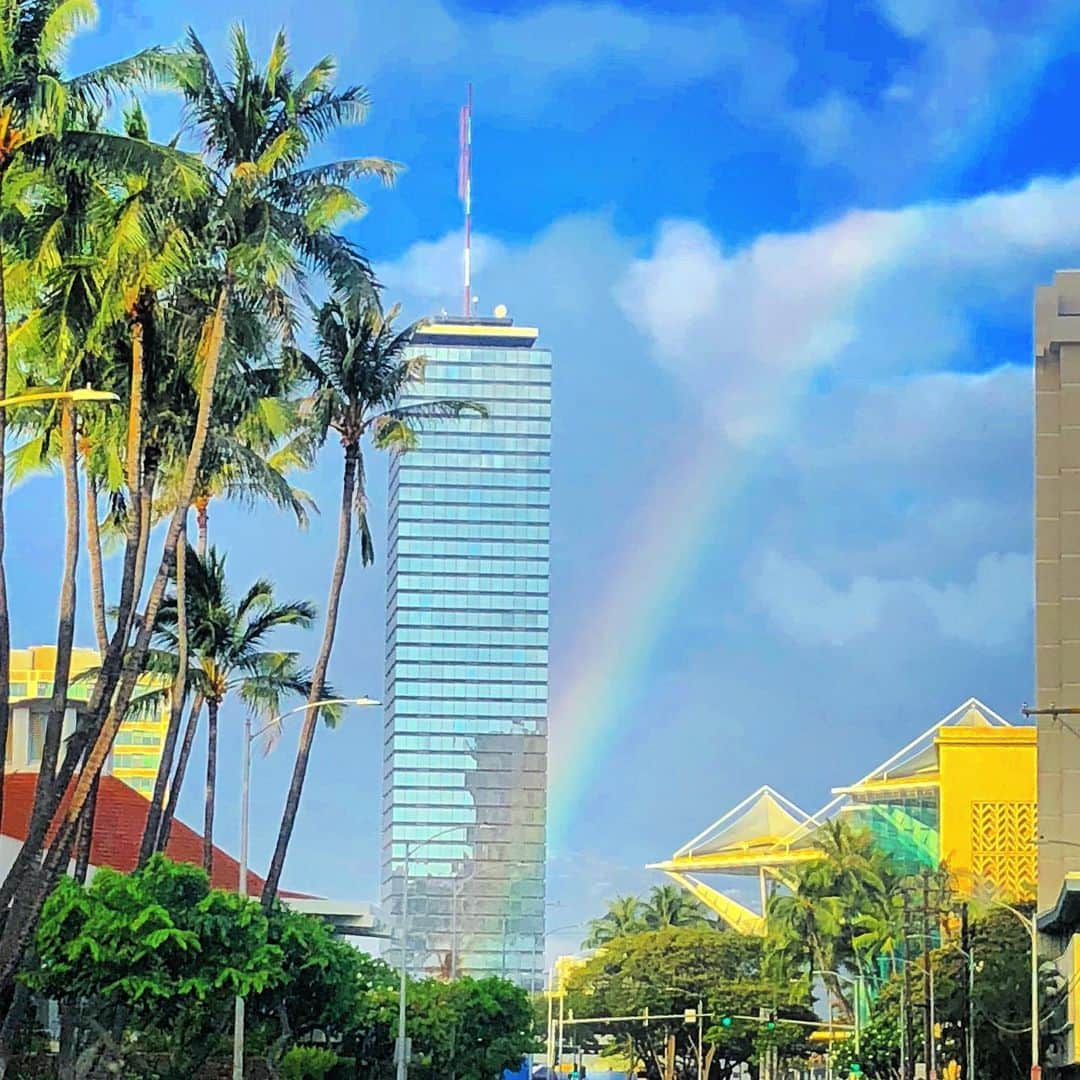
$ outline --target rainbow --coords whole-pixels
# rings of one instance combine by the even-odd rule
[[[575,646],[567,679],[555,688],[549,712],[549,844],[552,854],[561,850],[607,747],[628,736],[623,720],[633,714],[633,700],[646,689],[640,680],[654,646],[679,613],[678,594],[694,579],[708,546],[716,541],[720,513],[744,488],[755,460],[767,446],[767,440],[757,439],[751,447],[734,448],[714,423],[715,434],[706,434],[677,461],[664,464],[650,494],[640,502],[642,514],[627,521],[626,533],[634,533],[606,584],[602,599],[574,630]],[[855,307],[861,294],[898,263],[905,249],[924,238],[925,218],[900,211],[855,211],[836,220],[834,256],[853,272],[848,294],[838,296],[833,314],[841,322]],[[1035,76],[1054,56],[1051,50],[1031,52],[1029,65],[1016,64],[971,118],[967,135],[938,173],[942,178],[963,167],[994,132],[995,102],[1013,114],[1035,94]],[[786,377],[785,392],[772,426],[773,438],[781,435],[794,408],[813,388],[822,363]],[[1060,33],[1069,25],[1080,25],[1080,11],[1065,5],[1054,20]]]
[[[695,574],[705,549],[705,539],[715,537],[714,520],[725,502],[721,494],[732,497],[739,488],[724,464],[736,459],[724,442],[710,438],[690,449],[683,459],[664,471],[649,497],[641,499],[642,516],[627,520],[627,530],[638,533],[607,580],[606,593],[575,636],[577,644],[569,676],[552,701],[549,735],[549,844],[553,851],[561,850],[582,798],[595,778],[592,772],[608,746],[621,736],[620,720],[631,713],[634,697],[643,691],[639,676],[654,645],[676,612],[675,598]]]

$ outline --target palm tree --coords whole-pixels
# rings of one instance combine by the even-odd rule
[[[314,606],[305,602],[277,603],[271,583],[263,578],[255,582],[240,598],[234,599],[228,587],[225,556],[211,546],[205,559],[189,546],[186,561],[187,628],[191,661],[187,677],[188,684],[206,702],[208,747],[204,817],[203,864],[208,873],[212,871],[213,837],[216,785],[218,720],[220,708],[230,695],[237,694],[249,708],[268,718],[278,715],[283,695],[308,693],[310,682],[298,668],[297,654],[267,649],[267,639],[283,627],[309,628],[315,616]],[[171,657],[179,651],[176,598],[162,603],[154,633],[162,650]],[[179,775],[174,782],[177,790],[183,778]]]
[[[103,138],[82,138],[89,133],[80,129],[91,105],[98,104],[111,88],[125,88],[153,77],[162,68],[163,52],[155,49],[72,79],[62,79],[59,66],[74,35],[97,16],[94,0],[0,0],[0,203],[4,200],[4,184],[15,165],[28,156],[55,156],[58,151],[76,159],[99,158],[103,152]],[[10,632],[4,564],[4,494],[6,486],[6,411],[0,408],[0,754],[5,752],[9,715]],[[5,293],[6,247],[16,239],[0,228],[0,397],[7,394],[9,375],[8,305]],[[2,807],[3,779],[0,769],[0,803]]]
[[[128,374],[135,380],[138,335],[128,332],[125,307],[116,299],[133,273],[141,282],[160,281],[176,267],[161,229],[145,230],[145,190],[150,181],[168,187],[175,174],[176,159],[169,150],[158,160],[148,153],[134,174],[127,168],[125,156],[88,158],[79,154],[58,154],[46,169],[14,165],[6,176],[15,185],[8,218],[18,217],[19,259],[10,263],[13,310],[27,313],[8,337],[17,381],[106,386],[141,402],[141,394],[129,391]],[[115,409],[84,412],[78,445],[82,448],[88,495],[88,539],[95,627],[103,653],[103,672],[112,671],[112,681],[103,675],[95,686],[90,710],[106,701],[106,686],[113,685],[137,597],[125,584],[118,607],[117,632],[109,643],[105,619],[97,497],[103,479],[121,496],[125,464],[116,447],[125,429]],[[37,857],[60,799],[81,757],[74,744],[54,777],[50,766],[40,772],[26,842],[0,889],[0,907],[5,905]],[[124,580],[146,546],[149,529],[137,514],[138,474],[128,438],[127,480],[131,511],[117,513],[128,521]],[[59,639],[53,702],[48,719],[43,757],[51,767],[59,744],[71,649]],[[55,451],[54,424],[47,418],[29,426],[33,437],[16,452],[14,474],[44,464]],[[125,141],[147,146],[137,111],[128,111]],[[63,601],[74,618],[74,576],[64,570]],[[78,486],[67,497],[68,520],[78,522]],[[133,419],[141,424],[141,408],[129,410],[129,436]],[[28,415],[17,415],[23,428]]]
[[[842,983],[833,973],[841,967],[840,948],[847,916],[842,899],[835,896],[821,896],[799,889],[790,894],[776,894],[769,899],[768,910],[769,950],[779,969],[787,971],[820,972],[835,1000],[839,1002],[847,1015],[851,1017],[851,1003],[845,995]]]
[[[249,505],[265,501],[292,513],[301,529],[306,527],[315,504],[310,495],[290,484],[287,473],[310,465],[310,440],[305,437],[306,428],[297,415],[297,405],[291,398],[293,374],[271,360],[255,365],[250,358],[250,350],[260,345],[249,344],[243,361],[229,364],[218,379],[214,410],[193,499],[197,530],[196,550],[202,555],[207,554],[209,506],[212,500],[222,498],[236,500]],[[173,490],[180,477],[170,477],[158,505],[159,512],[171,508]]]
[[[688,926],[699,927],[707,925],[709,920],[701,904],[693,897],[677,886],[670,884],[663,884],[652,888],[650,895],[643,907],[642,918],[644,925],[647,929],[654,930],[670,927],[681,927]]]
[[[209,439],[218,372],[235,322],[260,318],[286,337],[293,327],[290,286],[302,286],[307,269],[334,274],[361,289],[370,288],[370,270],[351,245],[333,232],[334,225],[364,208],[345,185],[356,178],[375,175],[390,183],[398,167],[376,158],[352,159],[306,168],[307,153],[338,126],[363,120],[368,98],[361,87],[333,90],[334,62],[326,58],[299,80],[289,67],[284,35],[277,36],[265,71],[256,70],[242,29],[233,29],[231,79],[220,78],[197,36],[189,34],[186,47],[168,58],[168,71],[185,98],[188,114],[205,148],[212,188],[197,238],[200,262],[184,279],[185,305],[173,304],[178,321],[200,323],[192,352],[183,350],[180,374],[197,372],[196,408],[179,414],[188,429],[185,462],[164,544],[163,557],[148,594],[139,633],[119,675],[104,664],[91,705],[93,746],[70,799],[63,824],[50,847],[50,875],[57,873],[94,775],[101,769],[132,694],[173,565],[184,517],[197,489],[203,453]],[[125,563],[120,595],[136,577],[135,566]],[[0,982],[9,954],[0,938]],[[129,445],[128,458],[141,457],[135,445]]]
[[[304,271],[314,269],[370,293],[370,270],[354,248],[333,231],[337,222],[363,208],[345,185],[359,176],[376,175],[389,183],[397,167],[378,159],[352,159],[314,167],[305,165],[309,151],[336,127],[362,119],[368,101],[362,88],[334,91],[334,62],[325,59],[299,80],[289,68],[284,37],[278,36],[265,71],[256,71],[241,30],[233,33],[233,71],[228,81],[220,79],[199,40],[190,34],[185,48],[166,58],[166,68],[185,98],[188,112],[205,149],[211,186],[197,232],[193,267],[184,277],[181,301],[169,304],[176,318],[199,326],[180,356],[180,372],[198,385],[176,508],[165,532],[162,558],[150,587],[132,647],[125,650],[118,625],[93,693],[87,735],[90,745],[41,869],[21,892],[28,898],[17,917],[8,916],[0,939],[0,992],[5,992],[29,940],[48,891],[66,865],[78,820],[132,697],[173,567],[208,437],[217,376],[235,313],[243,309],[260,315],[282,335],[292,333],[290,295],[303,285]],[[132,324],[132,368],[127,459],[129,473],[142,463],[141,442],[146,377],[135,378],[138,353],[153,336],[140,319]],[[134,591],[137,558],[129,538],[121,578],[121,608]],[[40,857],[41,843],[23,845],[21,874]],[[99,91],[106,78],[101,75],[89,88]],[[144,518],[131,507],[128,523]],[[9,873],[5,886],[23,884]]]
[[[607,912],[602,916],[589,921],[587,935],[582,944],[583,948],[598,948],[622,937],[639,932],[646,929],[643,916],[643,906],[639,898],[630,895],[616,897],[609,902]]]
[[[839,978],[830,973],[850,969],[867,972],[867,951],[876,933],[887,939],[900,876],[892,859],[877,846],[871,833],[842,817],[825,823],[814,836],[814,845],[822,856],[797,870],[791,894],[776,894],[770,901],[768,911],[769,945],[773,955],[792,967],[819,971],[837,1001],[850,1016],[851,1005]]]
[[[344,463],[336,556],[331,578],[321,646],[314,666],[309,704],[313,705],[323,698],[356,515],[362,564],[367,565],[375,558],[366,513],[365,472],[362,449],[364,439],[370,436],[376,449],[404,450],[416,445],[418,426],[428,418],[457,418],[467,411],[486,416],[484,407],[462,400],[435,400],[400,406],[401,394],[422,380],[424,361],[409,354],[417,323],[397,331],[393,324],[399,308],[384,314],[364,290],[331,296],[316,312],[316,350],[311,354],[296,351],[296,357],[310,385],[310,394],[304,404],[319,446],[334,432],[343,448]],[[311,707],[304,716],[293,774],[262,898],[265,908],[273,903],[294,825],[320,710]]]

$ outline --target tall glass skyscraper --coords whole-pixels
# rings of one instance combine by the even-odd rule
[[[548,673],[550,425],[551,355],[536,345],[538,330],[514,326],[510,318],[443,318],[414,337],[414,353],[427,359],[425,380],[412,389],[406,402],[446,398],[470,400],[486,406],[488,416],[424,422],[419,448],[393,460],[390,476],[385,747],[382,857],[384,906],[390,915],[399,914],[407,853],[410,971],[449,972],[478,975],[503,973],[525,986],[540,986],[543,961]]]

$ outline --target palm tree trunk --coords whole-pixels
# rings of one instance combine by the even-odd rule
[[[86,884],[92,851],[92,845],[97,803],[101,779],[100,774],[95,779],[81,819],[79,825],[76,846],[74,877],[79,884]]]
[[[47,720],[32,817],[39,811],[38,803],[48,811],[45,795],[54,784],[67,704],[76,607],[76,574],[80,542],[79,495],[74,409],[69,403],[61,407],[60,425],[61,437],[61,462],[64,484],[65,508],[65,548],[61,580],[57,632],[57,642],[53,689]]]
[[[198,720],[204,700],[201,694],[197,694],[192,704],[173,779],[169,789],[168,798],[163,811],[158,835],[155,846],[156,851],[165,852],[180,795],[198,724]]]
[[[103,658],[108,648],[108,636],[104,584],[102,547],[98,515],[98,487],[87,463],[85,471],[86,527],[86,542],[88,554],[91,591],[91,602],[97,645],[100,654]]]
[[[157,848],[157,838],[161,827],[162,815],[180,727],[185,696],[188,659],[188,638],[186,592],[186,579],[187,545],[185,520],[181,527],[175,571],[177,616],[178,668],[170,693],[170,714],[139,854],[138,866],[142,868]]]
[[[204,812],[203,866],[208,875],[212,873],[213,861],[213,832],[216,786],[218,715],[219,702],[214,698],[208,698],[207,703],[208,720],[207,763]]]
[[[50,823],[86,748],[97,736],[123,671],[123,662],[128,643],[134,602],[135,567],[141,538],[142,516],[138,513],[141,485],[139,480],[142,451],[142,405],[145,370],[142,345],[143,331],[133,326],[131,385],[128,415],[127,448],[127,480],[130,502],[116,623],[86,710],[89,721],[76,752],[66,754],[49,797],[50,807],[48,818],[32,824],[14,862],[0,885],[0,911],[6,911],[14,896],[25,891],[26,877],[32,867],[36,872]],[[6,358],[6,330],[0,325],[0,350]],[[8,684],[5,674],[0,687],[0,695],[6,700]],[[4,991],[7,979],[0,975],[0,992]],[[5,924],[5,932],[15,924],[10,917]],[[2,307],[2,282],[0,282],[0,307]],[[0,425],[4,411],[0,410]]]
[[[127,537],[133,547],[130,567],[126,556],[121,581],[121,589],[116,632],[125,648],[129,638],[131,620],[141,589],[141,579],[138,575],[140,547],[145,520],[142,513],[143,421],[143,402],[146,378],[145,351],[146,330],[150,315],[149,309],[136,305],[131,312],[131,359],[129,416],[126,445],[126,480],[129,497]]]
[[[27,832],[35,834],[47,829],[54,807],[52,796],[57,777],[57,766],[67,704],[76,604],[76,578],[78,551],[80,543],[79,500],[74,409],[69,403],[61,407],[61,457],[65,498],[65,546],[61,580],[57,633],[56,657],[53,690],[46,721],[42,752]]]
[[[160,454],[147,452],[144,456],[144,468],[139,502],[140,526],[140,542],[136,552],[134,575],[132,615],[137,612],[144,585],[148,546],[152,527],[152,511],[157,462]]]
[[[5,764],[9,721],[10,637],[9,615],[4,558],[5,533],[4,503],[6,488],[6,409],[0,407],[0,765]],[[5,285],[5,255],[3,245],[0,238],[0,395],[6,396],[8,381],[8,361],[9,355]],[[0,816],[2,816],[3,798],[4,768],[0,767]],[[6,171],[5,167],[0,170],[0,201],[3,196],[3,184]]]
[[[117,692],[78,780],[65,816],[65,824],[73,827],[88,795],[91,783],[104,764],[128,706],[150,642],[152,630],[176,556],[178,542],[184,518],[191,501],[207,437],[217,372],[223,344],[228,288],[223,286],[200,346],[203,358],[196,425],[175,510],[166,537],[163,556],[149,595],[145,613],[133,646],[125,659]],[[0,949],[0,979],[3,975],[2,949]]]
[[[359,441],[346,444],[336,557],[329,590],[322,643],[313,671],[309,705],[321,700],[334,641],[340,601],[349,556],[358,461],[360,452]],[[269,910],[273,903],[280,880],[299,805],[318,718],[319,710],[311,707],[305,714],[292,778],[274,851],[261,898],[264,909]]]
[[[152,630],[176,552],[183,514],[190,505],[206,442],[225,330],[230,287],[227,280],[221,287],[215,309],[207,321],[199,347],[202,375],[199,388],[196,425],[175,510],[166,535],[163,556],[148,598],[145,613],[133,646],[123,657],[112,702],[97,702],[99,707],[92,719],[92,747],[73,789],[71,798],[43,864],[26,885],[29,898],[18,919],[11,912],[0,935],[0,992],[10,986],[21,958],[33,934],[42,907],[58,876],[63,872],[73,840],[75,828],[95,777],[100,773],[126,711],[150,644]],[[130,581],[122,582],[122,591],[134,587],[134,568],[132,564]],[[93,697],[99,698],[100,678]],[[35,863],[41,848],[31,856]]]

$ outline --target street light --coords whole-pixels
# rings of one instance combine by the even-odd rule
[[[1014,907],[999,899],[990,897],[988,903],[1010,912],[1020,921],[1031,940],[1031,962],[1030,985],[1031,997],[1031,1080],[1037,1080],[1041,1072],[1039,1064],[1039,1027],[1038,940],[1037,913],[1033,912],[1030,918]]]
[[[238,896],[247,897],[251,753],[251,747],[254,740],[290,716],[331,705],[378,706],[379,702],[367,697],[326,699],[298,706],[272,719],[257,731],[253,732],[250,713],[245,715],[242,754],[241,808]],[[245,1028],[245,1000],[237,994],[234,1004],[233,1080],[243,1080]]]
[[[409,861],[412,852],[446,835],[468,827],[468,823],[457,823],[440,830],[422,840],[404,844],[402,897],[400,916],[401,954],[399,992],[399,1012],[398,1035],[395,1051],[396,1057],[396,1080],[407,1080],[406,1039],[406,1014],[408,907]],[[479,825],[480,829],[493,827],[488,825]]]
[[[121,400],[115,393],[95,390],[89,386],[72,390],[59,390],[48,388],[29,388],[23,393],[0,399],[0,408],[17,407],[47,401],[59,401],[77,404],[91,402],[104,402],[115,403]]]
[[[937,945],[937,949],[948,949],[954,951],[964,958],[967,972],[967,989],[968,1011],[964,1024],[966,1032],[967,1075],[973,1075],[975,1056],[975,1034],[971,1011],[974,998],[974,977],[976,970],[982,970],[982,963],[976,964],[973,950],[966,950],[954,942],[942,942]],[[931,1008],[931,1018],[934,1014],[933,979],[933,966],[930,962]],[[906,937],[914,937],[931,944],[935,943],[933,937],[915,934]],[[908,958],[901,958],[906,965],[912,961]],[[901,1000],[903,1003],[903,984],[901,990]],[[904,1015],[904,1007],[901,1003],[901,1014]],[[932,1019],[931,1028],[935,1027]]]

